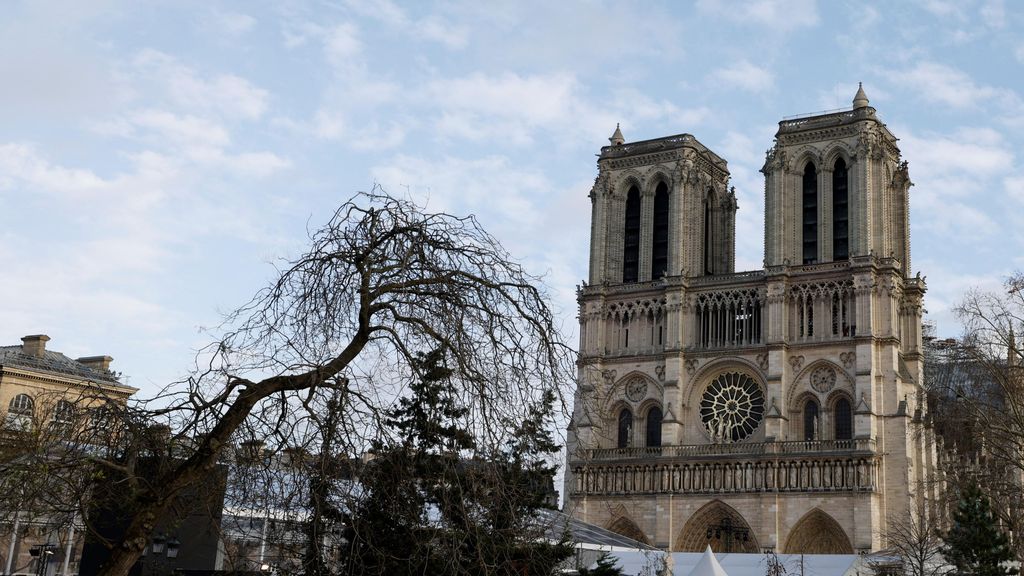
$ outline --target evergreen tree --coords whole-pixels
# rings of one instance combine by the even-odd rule
[[[599,557],[596,564],[593,568],[581,568],[578,572],[579,576],[625,576],[622,568],[618,566],[618,560],[607,552],[603,552]]]
[[[1018,569],[1005,564],[1014,559],[1010,550],[1007,535],[1000,530],[991,511],[989,501],[976,484],[971,484],[961,494],[957,509],[954,514],[952,527],[944,539],[943,554],[948,561],[955,566],[957,574],[975,576],[1016,576]]]
[[[554,469],[547,459],[559,449],[547,431],[555,396],[545,394],[524,423],[505,423],[512,439],[503,450],[481,450],[467,422],[468,410],[454,397],[443,350],[420,354],[416,366],[420,378],[410,385],[410,396],[402,398],[384,422],[402,440],[396,444],[376,443],[374,458],[365,466],[358,480],[362,490],[346,523],[347,548],[343,551],[342,574],[373,574],[496,575],[523,576],[552,574],[558,564],[570,556],[573,550],[566,542],[550,543],[544,539],[535,512],[546,505]]]

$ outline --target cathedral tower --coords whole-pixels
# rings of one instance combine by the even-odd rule
[[[618,128],[600,155],[593,192],[589,282],[580,289],[580,376],[570,430],[566,488],[568,508],[578,517],[667,549],[699,552],[707,543],[717,550],[834,553],[881,549],[887,523],[906,514],[927,514],[936,497],[928,476],[934,466],[934,448],[923,412],[921,345],[922,279],[910,276],[908,213],[909,176],[893,137],[859,88],[850,111],[782,120],[765,164],[765,269],[735,273],[735,199],[726,162],[689,134],[627,144]]]

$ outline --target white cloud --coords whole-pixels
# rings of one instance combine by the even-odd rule
[[[1024,175],[1009,176],[1003,180],[1004,188],[1008,196],[1023,204],[1024,202]]]
[[[636,89],[625,89],[617,92],[614,101],[614,107],[622,118],[627,118],[637,122],[646,121],[659,121],[663,124],[667,124],[666,129],[672,131],[692,131],[693,126],[704,123],[712,114],[710,109],[703,106],[685,109],[666,99],[656,100]]]
[[[212,148],[219,149],[230,144],[230,137],[228,132],[224,127],[213,121],[193,116],[182,116],[161,110],[143,110],[130,115],[129,119],[136,126],[152,130],[160,138],[191,150],[200,150]]]
[[[140,78],[154,84],[153,88],[146,91],[148,97],[166,92],[170,99],[170,104],[194,113],[203,112],[212,112],[228,118],[239,118],[249,120],[259,119],[268,110],[269,92],[257,87],[244,78],[231,74],[223,74],[204,79],[193,69],[180,63],[175,57],[148,48],[139,53],[134,60],[135,69]]]
[[[468,31],[464,27],[456,25],[441,16],[434,14],[418,20],[410,17],[400,6],[389,0],[358,1],[352,0],[345,3],[349,9],[358,14],[378,20],[400,33],[408,34],[416,38],[436,42],[451,49],[458,49],[466,46],[468,39]]]
[[[816,0],[698,0],[697,5],[698,12],[726,19],[741,24],[761,27],[780,32],[786,32],[799,28],[815,26],[819,21]]]
[[[892,81],[914,91],[927,102],[938,103],[955,108],[976,107],[988,100],[1000,95],[1000,91],[989,86],[979,85],[967,74],[950,66],[934,62],[922,62],[909,69],[889,72],[889,76]]]
[[[454,25],[447,21],[437,17],[428,17],[416,23],[413,29],[416,36],[428,40],[440,43],[451,49],[460,49],[467,46],[469,33],[466,28]]]
[[[980,10],[980,15],[983,21],[988,27],[997,29],[1005,27],[1006,21],[1006,14],[1004,0],[988,0],[982,6]]]
[[[711,73],[712,79],[728,87],[733,87],[755,93],[762,93],[772,89],[774,82],[774,77],[768,70],[755,65],[747,60],[741,60],[727,67],[718,69]]]
[[[218,33],[225,34],[230,37],[236,38],[245,34],[252,30],[257,25],[257,20],[250,15],[237,12],[215,9],[211,11],[209,18],[211,26]]]
[[[925,10],[938,17],[943,18],[955,18],[961,20],[965,20],[964,3],[957,0],[920,0],[920,4]]]
[[[917,135],[906,129],[900,130],[901,138],[901,147],[906,157],[912,159],[912,177],[922,177],[932,180],[944,179],[951,175],[963,175],[976,181],[978,177],[997,175],[1006,172],[1014,166],[1014,156],[1011,145],[1007,143],[1000,133],[990,128],[965,128],[946,136],[931,134]]]
[[[343,23],[325,31],[323,39],[325,56],[328,62],[335,68],[341,70],[348,69],[353,66],[353,60],[361,55],[362,49],[362,44],[358,37],[358,28],[351,23]]]
[[[559,129],[571,124],[583,105],[576,96],[577,84],[575,78],[567,74],[521,76],[510,72],[490,77],[479,73],[466,77],[437,80],[429,84],[425,91],[428,106],[437,108],[440,112],[435,125],[440,137],[462,138],[476,141],[491,138],[499,142],[528,143],[532,141],[534,130],[538,128]]]
[[[72,169],[53,165],[42,157],[34,147],[26,144],[11,143],[0,145],[0,189],[11,189],[19,182],[27,183],[30,191],[48,190],[80,196],[102,189],[107,183],[90,170]]]

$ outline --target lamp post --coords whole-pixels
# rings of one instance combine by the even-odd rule
[[[706,537],[709,541],[713,538],[717,540],[724,540],[724,552],[732,552],[732,546],[734,541],[749,542],[749,529],[739,526],[734,526],[732,518],[726,517],[721,520],[718,524],[709,526],[706,531]]]
[[[58,545],[49,543],[32,546],[29,551],[31,556],[37,558],[37,576],[46,576],[47,566]]]
[[[144,551],[143,566],[143,573],[158,575],[171,574],[181,547],[180,541],[174,536],[168,537],[163,534],[159,534],[153,538],[148,548],[148,554]]]

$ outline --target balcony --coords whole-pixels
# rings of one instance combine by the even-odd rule
[[[768,455],[824,455],[858,453],[873,453],[875,449],[875,440],[870,438],[845,440],[784,441],[776,442],[681,445],[654,447],[640,447],[597,449],[586,450],[580,460],[585,461],[606,461],[650,459],[732,459],[739,457],[758,457]]]
[[[877,490],[879,462],[872,439],[667,446],[658,448],[637,448],[589,450],[582,459],[572,461],[569,466],[574,480],[571,495],[575,497],[647,494],[674,494],[685,495],[739,493],[873,492]]]

